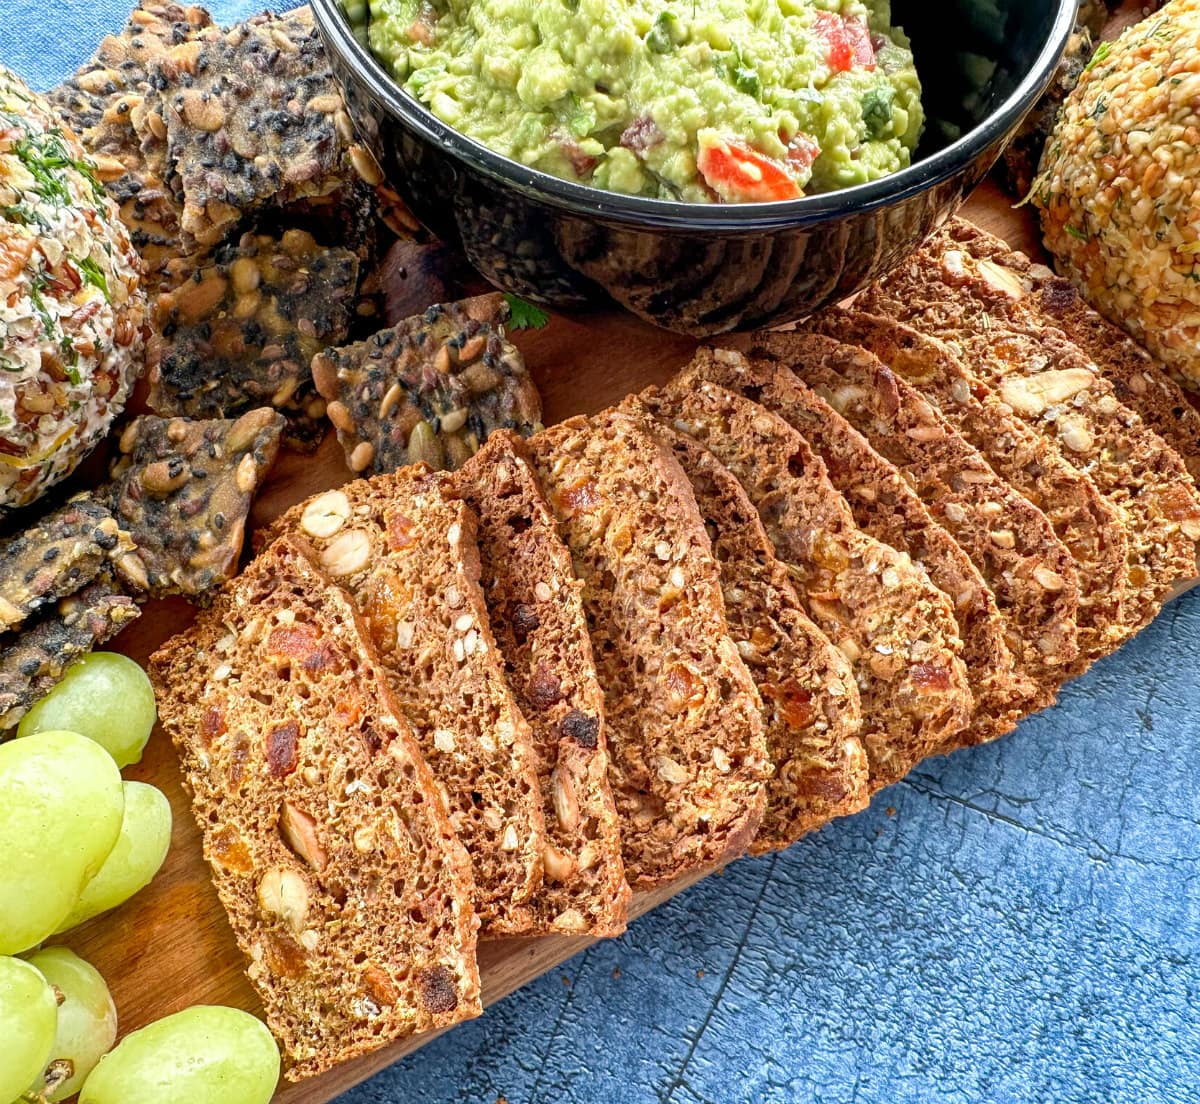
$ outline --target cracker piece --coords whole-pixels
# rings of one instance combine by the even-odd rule
[[[1057,685],[1064,680],[1079,652],[1076,618],[1079,604],[1079,578],[1068,550],[1056,537],[1045,515],[1000,479],[982,458],[916,390],[893,373],[868,351],[819,335],[763,335],[756,339],[755,348],[779,363],[773,396],[780,395],[778,409],[791,420],[784,407],[800,377],[866,438],[871,447],[902,472],[906,485],[928,505],[936,520],[967,551],[996,597],[1009,644],[1024,674],[1044,684],[1040,705],[1048,704]]]
[[[298,1081],[407,1036],[450,1026],[481,1012],[470,862],[443,809],[437,785],[393,696],[353,604],[312,564],[307,547],[284,538],[255,560],[190,630],[170,640],[150,660],[162,724],[176,746],[212,876],[272,1032],[280,1044],[288,1080]]]
[[[807,386],[783,364],[805,369],[813,360],[789,344],[779,364],[761,358],[761,346],[747,365],[714,359],[702,363],[703,378],[759,401],[802,435],[824,463],[831,483],[841,492],[861,530],[909,556],[928,573],[931,581],[951,600],[963,645],[962,654],[976,708],[969,728],[954,736],[944,750],[985,742],[1009,732],[1026,712],[1052,702],[1059,679],[1042,690],[1022,663],[1018,670],[1013,653],[1025,651],[1017,631],[1009,631],[985,576],[942,524],[936,503],[928,507],[912,484],[912,475],[901,470],[839,412],[846,390],[832,396],[810,372],[805,377],[814,387]],[[1043,517],[1043,525],[1071,571],[1069,555],[1058,544]],[[1074,622],[1067,619],[1068,643],[1074,644]],[[765,334],[759,338],[774,353],[773,335]],[[1021,505],[1029,505],[1007,487],[1003,489]],[[793,342],[825,340],[785,335]],[[1045,658],[1038,651],[1036,670],[1042,672]]]
[[[542,884],[547,841],[536,751],[531,730],[507,683],[481,587],[475,515],[463,501],[446,495],[438,476],[419,465],[369,480],[356,480],[297,505],[274,523],[266,537],[290,533],[308,540],[325,572],[351,595],[363,616],[396,700],[415,730],[421,750],[442,787],[451,822],[475,864],[475,907],[487,935],[524,934],[536,923],[532,909]]]
[[[1104,497],[1120,511],[1130,541],[1124,613],[1127,628],[1135,632],[1153,618],[1176,583],[1196,575],[1196,545],[1200,535],[1200,498],[1181,458],[1130,409],[1121,403],[1093,361],[1054,327],[1049,327],[1029,310],[1024,292],[1009,270],[973,253],[980,232],[970,224],[955,219],[902,266],[863,295],[862,308],[895,317],[945,341],[993,386],[1001,400],[1029,425],[1059,443],[1067,459],[1089,474]]]
[[[111,482],[100,491],[132,538],[134,549],[117,559],[117,568],[132,587],[152,597],[178,593],[193,597],[206,595],[236,572],[251,502],[277,455],[284,418],[270,409],[260,407],[235,420],[198,421],[143,416],[128,424],[119,441],[120,455],[113,465]]]
[[[1060,330],[1090,358],[1109,383],[1120,402],[1137,412],[1146,424],[1180,454],[1194,480],[1200,475],[1200,413],[1180,386],[1155,359],[1131,337],[1092,308],[1070,281],[1056,276],[1050,268],[1033,262],[1026,254],[1011,250],[999,239],[963,226],[956,229],[956,240],[974,255],[1012,273],[1012,290],[1025,294],[1023,304],[1034,317]]]
[[[755,855],[786,847],[830,821],[864,808],[869,800],[867,753],[858,735],[863,717],[852,666],[805,613],[784,566],[778,559],[755,508],[736,478],[706,449],[657,419],[632,396],[621,408],[645,419],[655,435],[669,446],[690,481],[718,561],[729,633],[758,688],[770,758],[774,766],[763,821],[749,851]]]
[[[968,724],[973,705],[951,602],[908,557],[859,530],[847,504],[829,481],[824,465],[800,434],[778,416],[742,396],[703,381],[702,364],[707,358],[744,362],[738,353],[702,348],[689,370],[662,391],[651,389],[641,396],[657,415],[704,446],[739,479],[755,507],[812,620],[849,659],[855,671],[863,707],[862,735],[869,757],[873,790],[897,781],[921,759],[943,747]]]
[[[713,869],[745,852],[761,823],[771,770],[758,695],[752,678],[728,635],[718,567],[688,480],[670,451],[626,414],[608,410],[590,419],[575,418],[552,427],[529,441],[534,463],[583,586],[583,599],[605,703],[612,753],[610,782],[621,817],[626,874],[634,888],[662,885],[685,873]]]
[[[459,472],[447,477],[446,485],[476,512],[482,587],[507,681],[531,729],[536,751],[547,837],[542,888],[530,904],[532,931],[613,936],[625,930],[631,893],[624,875],[618,817],[608,779],[609,756],[602,690],[597,677],[581,596],[582,584],[575,578],[569,551],[558,536],[555,521],[531,467],[522,440],[502,429]]]
[[[0,733],[15,727],[28,710],[59,682],[64,672],[73,662],[108,640],[141,614],[131,598],[120,593],[109,579],[102,577],[94,580],[78,592],[59,600],[56,607],[17,635],[0,638]]]
[[[133,548],[128,532],[121,529],[108,505],[80,494],[27,529],[0,543],[0,633],[14,630],[46,606],[75,592],[92,581]]]
[[[1101,496],[1090,477],[1065,460],[1057,443],[1016,417],[1010,408],[943,343],[892,320],[858,311],[828,310],[811,322],[813,330],[864,348],[879,358],[897,377],[912,385],[981,456],[1000,478],[1046,515],[1055,533],[1070,552],[1079,581],[1079,605],[1076,616],[1079,655],[1072,673],[1077,673],[1095,659],[1108,654],[1129,635],[1119,611],[1126,586],[1127,535],[1118,511]]]
[[[508,306],[500,294],[489,294],[454,303],[440,304],[358,343],[321,352],[312,362],[312,376],[353,471],[364,475],[391,471],[410,463],[424,462],[434,469],[459,469],[495,428],[506,428],[526,436],[541,430],[541,400],[518,350],[506,340],[503,327],[508,318]]]
[[[248,233],[205,259],[189,274],[178,273],[176,287],[158,296],[153,313],[163,339],[158,363],[150,370],[149,406],[160,415],[196,418],[231,418],[259,406],[272,406],[287,416],[285,443],[303,452],[316,448],[325,432],[325,403],[313,387],[309,361],[325,345],[343,340],[350,330],[359,271],[356,254],[341,248],[323,249],[307,231],[291,228],[278,236]]]

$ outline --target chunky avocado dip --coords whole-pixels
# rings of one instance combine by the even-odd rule
[[[867,182],[907,166],[923,125],[920,86],[906,37],[891,25],[888,0],[370,0],[369,42],[406,90],[454,129],[527,166],[618,193],[697,202],[742,202],[786,199]]]

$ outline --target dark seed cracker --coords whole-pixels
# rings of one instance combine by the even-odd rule
[[[182,594],[195,597],[206,594],[235,573],[251,502],[277,455],[285,419],[276,411],[259,407],[236,420],[196,421],[143,416],[128,425],[120,440],[121,455],[112,468],[113,481],[103,490],[122,524],[130,531],[136,549],[120,560],[119,568],[138,590],[150,595]]]
[[[141,614],[131,598],[120,593],[109,579],[100,578],[77,593],[60,600],[56,609],[22,634],[5,637],[0,642],[0,734],[13,728],[36,702],[56,685],[69,665],[112,637]]]
[[[435,469],[457,469],[472,455],[495,428],[507,428],[526,436],[541,430],[541,401],[518,350],[506,340],[503,327],[509,310],[501,295],[492,294],[435,306],[361,342],[322,353],[312,360],[313,381],[324,400],[351,469],[360,474],[382,473],[422,460]]]

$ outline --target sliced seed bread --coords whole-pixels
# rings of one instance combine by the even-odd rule
[[[1193,479],[1200,478],[1200,412],[1191,404],[1182,388],[1136,341],[1090,306],[1069,280],[1056,276],[1052,270],[970,223],[954,224],[954,240],[981,264],[986,262],[992,280],[1010,289],[1013,297],[1024,297],[1022,306],[1044,324],[1058,328],[1088,355],[1112,386],[1115,395],[1124,404],[1137,412],[1147,424],[1181,455]]]
[[[788,365],[869,440],[870,446],[903,472],[906,483],[934,512],[939,522],[965,548],[993,592],[1004,618],[1007,641],[1024,674],[1043,683],[1044,692],[1032,706],[1048,705],[1078,654],[1076,617],[1079,603],[1079,579],[1069,552],[1056,537],[1045,515],[1000,479],[980,456],[916,390],[893,373],[868,351],[819,335],[765,335],[756,340],[756,348]],[[791,372],[778,375],[774,392],[787,402]]]
[[[788,566],[809,616],[850,660],[858,682],[864,715],[862,734],[870,762],[870,784],[874,790],[899,779],[922,758],[945,745],[968,725],[972,702],[951,602],[909,558],[859,530],[844,499],[831,485],[822,463],[800,434],[771,412],[733,392],[698,380],[704,360],[727,358],[742,362],[739,353],[701,349],[687,382],[641,393],[646,405],[673,428],[703,445],[739,479],[754,504],[778,554]]]
[[[393,693],[415,731],[422,752],[444,791],[451,822],[472,858],[476,886],[475,907],[487,935],[524,933],[535,923],[531,905],[541,888],[546,840],[536,753],[531,732],[505,680],[482,591],[473,512],[463,502],[444,495],[437,476],[421,465],[350,484],[297,505],[276,522],[269,534],[296,533],[312,543],[324,572],[350,593],[363,615]]]
[[[448,1026],[481,1013],[471,865],[444,812],[438,788],[391,693],[362,624],[346,597],[312,565],[308,550],[286,538],[274,544],[225,590],[189,631],[170,640],[151,660],[161,722],[178,749],[216,887],[285,1060],[289,1079],[299,1080],[407,1035]]]
[[[1122,624],[1121,607],[1126,588],[1127,533],[1118,511],[1102,497],[1091,478],[1065,460],[1058,443],[1027,425],[943,343],[885,318],[860,312],[825,311],[815,322],[822,331],[871,351],[900,378],[912,384],[981,455],[999,476],[1048,517],[1056,534],[1072,555],[1081,590],[1077,620],[1079,651],[1076,669],[1114,650],[1130,632]]]
[[[578,582],[573,575],[570,553],[559,538],[554,518],[543,496],[520,438],[506,430],[495,431],[481,450],[445,482],[452,492],[464,498],[477,515],[482,585],[506,678],[534,735],[548,842],[544,854],[545,877],[541,891],[529,902],[533,920],[530,931],[613,936],[625,930],[630,892],[624,873],[618,817],[608,782],[608,756],[603,693],[597,678]]]
[[[718,563],[730,635],[758,687],[771,759],[774,765],[763,822],[749,850],[756,854],[785,847],[834,818],[856,812],[869,802],[866,751],[858,735],[861,724],[861,706],[853,672],[847,660],[805,614],[785,568],[778,559],[756,511],[736,478],[700,445],[660,422],[633,396],[620,409],[644,420],[656,437],[669,446],[690,481]]]
[[[604,691],[611,757],[610,782],[621,818],[626,875],[635,888],[660,885],[686,872],[716,867],[743,853],[756,833],[765,807],[770,768],[757,691],[728,634],[718,568],[687,479],[671,452],[626,416],[608,411],[591,419],[574,418],[533,437],[529,442],[532,460],[584,588],[583,597],[598,674]]]
[[[831,481],[850,506],[856,524],[868,534],[906,554],[926,570],[932,582],[951,599],[963,644],[962,654],[976,706],[970,727],[953,738],[954,745],[981,743],[1009,732],[1025,712],[1046,701],[1040,699],[1038,686],[1027,672],[1016,670],[1013,655],[1005,639],[1005,624],[990,588],[963,548],[940,526],[897,468],[815,391],[806,386],[785,366],[759,359],[736,364],[714,359],[702,365],[703,378],[761,402],[799,432],[821,458]]]
[[[1120,511],[1129,537],[1128,586],[1122,611],[1127,628],[1134,633],[1156,614],[1175,582],[1196,574],[1196,543],[1200,536],[1200,498],[1181,458],[1130,409],[1121,404],[1093,362],[1058,330],[1044,325],[1023,306],[1024,296],[1014,292],[1011,278],[971,254],[968,243],[957,240],[958,222],[938,233],[907,262],[864,295],[863,309],[891,315],[947,342],[994,386],[1000,398],[1027,424],[1060,442],[1069,461],[1088,472],[1103,496]]]

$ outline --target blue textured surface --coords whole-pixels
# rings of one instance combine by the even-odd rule
[[[1136,641],[1064,691],[1061,704],[995,745],[927,763],[909,780],[880,795],[871,809],[776,857],[738,863],[637,922],[624,938],[594,948],[342,1098],[341,1104],[485,1102],[590,1104],[734,1102],[856,1104],[921,1102],[1191,1104],[1200,1083],[1200,774],[1200,694],[1194,657],[1200,653],[1200,593],[1176,602]],[[0,56],[40,88],[50,85],[85,56],[100,33],[120,27],[126,5],[108,0],[0,0]],[[250,12],[254,3],[215,4],[222,21]]]

